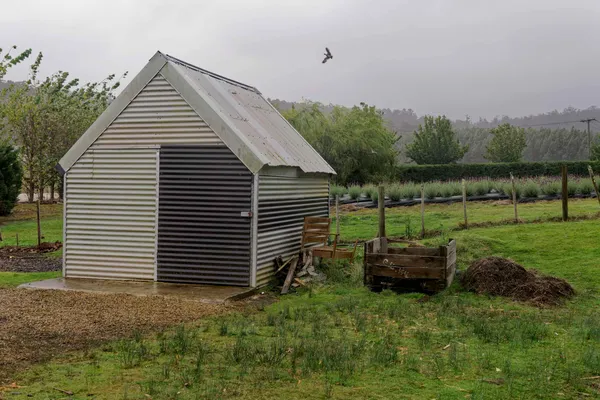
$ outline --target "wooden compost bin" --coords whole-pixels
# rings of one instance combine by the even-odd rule
[[[364,256],[364,284],[375,290],[385,287],[410,287],[433,293],[441,291],[450,286],[455,275],[456,267],[456,242],[452,238],[447,245],[433,248],[425,247],[397,247],[389,246],[393,241],[384,237],[374,239],[365,243]]]

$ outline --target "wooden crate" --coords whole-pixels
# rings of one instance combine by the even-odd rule
[[[447,245],[434,248],[424,247],[392,247],[392,241],[385,238],[377,238],[365,243],[364,254],[364,281],[366,285],[376,290],[384,287],[403,286],[417,288],[427,292],[438,292],[450,286],[454,278],[456,269],[456,242],[452,238]]]

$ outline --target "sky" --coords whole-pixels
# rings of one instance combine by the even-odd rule
[[[305,99],[348,106],[364,102],[383,108],[411,108],[419,114],[444,114],[452,118],[530,115],[568,107],[585,108],[600,104],[600,43],[600,1],[596,0],[302,0],[220,0],[216,1],[100,0],[20,0],[1,4],[0,9],[0,47],[16,46],[44,53],[41,76],[64,70],[85,82],[101,80],[109,74],[131,73],[125,83],[139,72],[157,50],[225,76],[257,87],[266,97],[294,101]],[[27,65],[9,71],[6,79],[19,80],[27,77]],[[321,64],[325,45],[330,48],[334,58],[325,64]]]

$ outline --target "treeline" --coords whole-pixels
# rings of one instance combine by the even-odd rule
[[[468,150],[459,162],[464,163],[474,163],[489,162],[484,157],[488,143],[493,138],[490,129],[506,123],[511,125],[524,128],[527,145],[523,153],[523,161],[533,162],[577,160],[588,160],[588,138],[585,124],[577,121],[588,118],[597,118],[600,122],[600,108],[594,106],[584,110],[576,109],[572,107],[567,108],[562,111],[554,111],[536,115],[513,118],[505,116],[489,120],[480,118],[477,122],[468,118],[451,121],[456,137],[461,144],[468,146]],[[385,108],[380,110],[388,128],[396,133],[399,138],[397,142],[398,160],[402,163],[411,162],[404,150],[407,144],[411,143],[414,138],[414,133],[424,122],[426,116],[420,116],[412,109],[393,110]],[[282,111],[288,110],[292,108],[300,109],[311,102],[295,103],[276,99],[271,101]],[[592,136],[597,139],[600,123],[593,122],[591,126]],[[321,105],[321,111],[326,114],[332,111],[336,107],[332,105]],[[539,126],[543,124],[553,124],[548,126]],[[569,122],[564,124],[560,122]]]
[[[0,179],[0,204],[13,204],[22,189],[27,193],[29,201],[33,201],[35,193],[42,200],[44,192],[50,192],[52,199],[56,190],[62,195],[62,179],[54,168],[59,160],[106,108],[119,84],[114,74],[108,75],[103,81],[83,84],[76,78],[72,78],[68,72],[59,71],[43,79],[38,78],[38,72],[44,56],[40,52],[29,66],[30,73],[27,81],[17,83],[4,80],[0,94],[0,155],[11,155],[16,154],[12,149],[18,149],[19,173],[15,172],[19,182],[10,179],[10,190],[4,190],[3,186],[9,181],[6,176]],[[31,48],[18,53],[14,46],[7,51],[0,50],[0,81],[5,77],[10,68],[29,59],[32,53]],[[10,208],[0,206],[0,213],[10,212]],[[1,159],[0,165],[4,165],[5,160]],[[22,183],[20,177],[21,170],[23,178]]]

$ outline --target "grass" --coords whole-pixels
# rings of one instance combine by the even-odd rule
[[[562,307],[541,309],[499,298],[490,298],[461,291],[458,284],[422,303],[420,294],[372,293],[363,288],[361,263],[323,265],[328,280],[326,285],[309,287],[264,308],[244,308],[236,313],[181,326],[151,336],[140,334],[84,352],[65,355],[52,362],[32,368],[14,379],[21,386],[11,398],[60,399],[66,397],[54,387],[74,392],[74,398],[119,399],[281,399],[353,399],[378,398],[435,399],[504,399],[593,398],[600,395],[594,380],[584,379],[600,375],[600,295],[598,220],[563,223],[525,224],[471,229],[452,233],[458,244],[459,267],[463,268],[476,258],[492,255],[510,257],[527,267],[567,279],[579,294]],[[341,230],[345,238],[372,238],[378,227],[374,209],[343,216]],[[449,228],[461,221],[462,205],[427,205],[428,224]],[[469,203],[470,218],[477,220],[511,217],[512,205],[493,205],[489,203]],[[560,202],[540,202],[520,205],[520,214],[526,219],[560,215]],[[404,233],[408,226],[407,217],[418,215],[418,207],[386,210],[388,231]],[[571,201],[571,214],[595,213],[598,207],[596,200]],[[439,238],[427,239],[433,246]]]
[[[48,279],[56,278],[61,276],[61,271],[54,271],[52,272],[36,272],[32,273],[16,272],[0,272],[0,288],[15,287],[25,283]]]
[[[342,212],[340,216],[341,234],[343,240],[348,241],[358,239],[362,240],[374,238],[378,231],[377,209],[364,209],[350,213]],[[427,231],[449,231],[457,228],[464,220],[462,203],[458,201],[452,204],[427,204],[425,208],[425,226]],[[488,202],[467,202],[467,211],[470,224],[500,223],[514,219],[514,208],[510,201]],[[394,237],[404,236],[408,221],[420,231],[420,205],[406,207],[390,208],[386,209],[386,230],[387,236]],[[524,222],[535,222],[561,217],[561,201],[538,201],[533,203],[518,204],[519,219]],[[569,216],[574,217],[599,217],[600,208],[596,199],[569,199]]]
[[[11,215],[6,217],[0,217],[0,228],[3,240],[1,245],[16,245],[16,236],[19,235],[19,245],[24,246],[30,246],[37,245],[37,224],[35,220],[36,216],[36,208],[35,204],[18,204]],[[42,241],[50,242],[63,241],[62,232],[62,214],[63,208],[62,204],[42,204],[40,211],[42,236]]]

